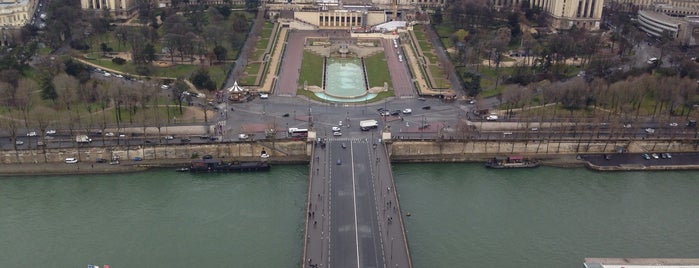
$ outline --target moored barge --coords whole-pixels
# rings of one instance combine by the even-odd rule
[[[520,156],[511,156],[507,157],[495,157],[488,161],[485,165],[489,168],[503,169],[504,168],[534,168],[539,166],[540,164],[538,161]]]
[[[201,160],[196,160],[192,161],[188,170],[190,172],[238,172],[261,171],[268,171],[272,168],[268,161],[248,162],[224,162],[219,160],[213,159],[203,159]]]

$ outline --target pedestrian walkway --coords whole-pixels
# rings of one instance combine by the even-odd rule
[[[267,92],[271,92],[275,82],[277,81],[280,68],[281,60],[285,47],[286,40],[287,38],[288,28],[282,27],[277,35],[276,44],[273,49],[269,60],[267,72],[264,76],[264,81],[258,91]],[[263,68],[260,72],[265,71]],[[257,75],[263,75],[261,73]]]
[[[383,143],[374,144],[368,138],[354,137],[330,138],[324,146],[314,146],[310,168],[310,180],[305,214],[306,218],[304,249],[302,267],[412,267],[404,226],[387,151]]]

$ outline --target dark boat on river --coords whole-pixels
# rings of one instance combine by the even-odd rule
[[[196,160],[192,161],[188,170],[190,172],[237,172],[260,171],[268,171],[271,169],[271,165],[267,161],[251,162],[224,162],[219,160],[213,159],[203,159],[201,160]]]
[[[488,161],[485,165],[489,168],[503,169],[504,168],[534,168],[539,166],[540,164],[538,161],[520,156],[511,156],[507,157],[495,157]]]

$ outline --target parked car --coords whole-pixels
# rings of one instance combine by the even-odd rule
[[[333,132],[333,136],[342,136],[342,133],[340,132]]]
[[[48,129],[50,130],[46,130],[46,134],[48,135],[52,135],[57,133],[55,129]]]
[[[97,158],[96,161],[96,163],[106,163],[107,161],[106,159],[102,158]]]
[[[268,99],[269,95],[266,93],[260,93],[260,99]]]
[[[242,133],[238,135],[238,137],[240,140],[244,140],[249,138],[249,135],[244,133]]]
[[[412,109],[408,108],[404,109],[403,109],[402,113],[405,114],[410,114],[412,113]]]
[[[37,132],[35,131],[31,131],[27,133],[27,136],[32,137],[33,137],[37,136]]]
[[[78,163],[78,159],[73,157],[68,157],[70,158],[65,158],[65,163],[68,164],[74,164]]]
[[[649,154],[645,153],[641,155],[643,159],[648,160],[652,159],[651,158]]]
[[[17,145],[23,145],[24,143],[24,142],[20,140],[16,140],[15,143]]]
[[[133,158],[133,161],[142,161],[142,158],[138,156],[137,156]]]

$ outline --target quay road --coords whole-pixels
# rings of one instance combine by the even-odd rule
[[[374,140],[366,131],[351,138],[330,138],[324,147],[316,143],[313,150],[307,206],[304,248],[302,267],[330,267],[337,268],[362,267],[412,267],[398,200],[386,148],[378,139]]]

